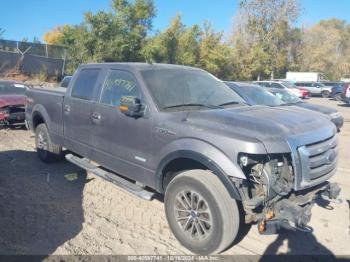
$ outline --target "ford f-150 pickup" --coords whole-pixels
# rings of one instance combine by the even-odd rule
[[[61,160],[63,148],[67,150],[66,159],[142,198],[150,200],[157,193],[165,195],[164,201],[167,220],[172,231],[181,244],[195,253],[204,254],[219,253],[233,243],[243,223],[257,223],[260,234],[277,233],[280,228],[307,231],[313,205],[317,197],[336,199],[341,188],[327,180],[336,173],[338,150],[337,129],[327,118],[314,117],[313,112],[301,115],[285,109],[262,106],[247,106],[243,100],[223,82],[205,71],[191,67],[172,65],[137,63],[109,63],[81,65],[73,77],[67,89],[31,89],[27,91],[26,117],[30,127],[35,133],[38,157],[45,162]]]

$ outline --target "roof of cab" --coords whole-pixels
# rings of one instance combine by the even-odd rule
[[[125,68],[132,69],[140,71],[147,70],[155,70],[168,69],[172,69],[176,68],[178,69],[197,70],[201,70],[201,69],[193,67],[181,65],[168,64],[154,63],[144,63],[128,62],[124,62],[122,63],[102,63],[88,64],[84,64],[80,65],[80,68],[91,68],[95,67],[104,68],[112,68],[114,67],[119,68],[123,67]]]

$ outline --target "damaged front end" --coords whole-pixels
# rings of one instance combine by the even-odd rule
[[[271,234],[278,233],[279,229],[283,228],[296,230],[311,231],[311,228],[307,226],[311,218],[311,210],[317,197],[325,195],[330,199],[334,199],[338,197],[340,189],[336,184],[332,184],[326,181],[312,187],[301,190],[296,190],[295,186],[296,182],[296,178],[293,165],[293,160],[290,153],[284,154],[257,155],[239,154],[238,161],[242,170],[245,174],[247,178],[240,186],[240,190],[242,194],[242,201],[245,212],[245,217],[246,223],[257,222],[258,226],[259,232],[263,234]]]
[[[1,108],[0,109],[0,127],[12,126],[23,125],[25,124],[25,109],[23,105],[20,105],[16,106],[9,106]]]
[[[10,112],[8,108],[0,108],[0,127],[5,126],[7,126],[9,124],[8,120],[9,114]]]

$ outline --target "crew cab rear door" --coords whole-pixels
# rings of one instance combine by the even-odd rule
[[[101,80],[102,70],[99,68],[82,68],[76,73],[77,75],[71,84],[70,89],[64,100],[63,108],[64,130],[65,144],[68,149],[74,152],[82,155],[86,157],[90,156],[92,151],[91,130],[91,106],[98,88],[98,86]]]
[[[146,184],[154,183],[149,169],[149,165],[152,154],[152,132],[152,120],[151,115],[147,113],[147,103],[139,84],[134,74],[130,71],[118,69],[109,69],[100,92],[100,97],[93,106],[92,113],[94,117],[91,128],[93,144],[96,155],[92,158],[97,162],[119,174]],[[146,112],[144,116],[137,118],[127,116],[119,110],[121,96],[134,96],[140,99],[146,108]]]

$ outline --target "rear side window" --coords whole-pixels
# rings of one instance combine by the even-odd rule
[[[60,86],[63,87],[67,88],[71,79],[71,77],[64,77],[64,78],[61,83]]]
[[[86,100],[92,100],[93,96],[94,87],[97,81],[100,71],[100,69],[82,69],[78,74],[77,78],[74,83],[71,94],[72,97],[81,99]]]
[[[109,105],[118,106],[120,105],[120,98],[123,96],[133,96],[141,98],[140,90],[139,89],[136,80],[132,74],[128,72],[119,70],[111,70],[108,74],[104,84],[101,96],[100,103]]]
[[[266,87],[270,87],[270,83],[268,82],[259,82],[261,83],[257,83],[261,86]]]

